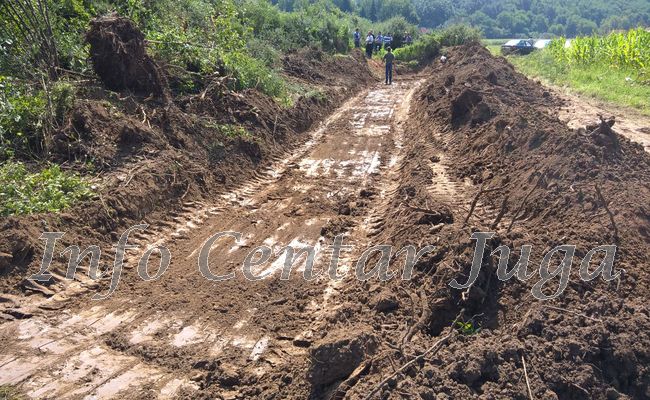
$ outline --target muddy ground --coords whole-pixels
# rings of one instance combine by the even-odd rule
[[[320,59],[309,53],[290,55],[284,66],[289,77],[325,90],[330,101],[304,99],[287,111],[257,93],[180,98],[167,105],[127,100],[118,119],[104,99],[84,101],[70,119],[93,139],[79,142],[76,154],[104,155],[106,174],[102,199],[63,215],[10,219],[2,223],[9,239],[0,243],[9,257],[4,269],[0,358],[0,384],[10,384],[32,398],[271,398],[434,399],[475,398],[641,399],[650,397],[650,314],[646,303],[649,279],[645,270],[650,252],[650,157],[642,146],[610,130],[608,124],[570,128],[560,117],[567,101],[514,71],[504,58],[494,58],[482,47],[462,47],[450,51],[448,64],[432,66],[419,75],[398,76],[395,86],[378,84],[361,58]],[[127,251],[124,273],[114,294],[104,300],[90,300],[97,293],[108,293],[110,277],[93,282],[83,268],[74,282],[64,279],[64,259],[57,259],[58,277],[47,287],[25,279],[37,270],[44,247],[38,237],[44,228],[72,230],[59,246],[115,243],[127,225],[144,221],[151,225],[129,239],[140,248]],[[410,280],[355,279],[355,266],[366,248],[382,244],[435,248],[420,259]],[[496,276],[498,257],[485,255],[477,281],[467,290],[452,289],[449,282],[468,280],[477,231],[496,233],[486,244],[490,252],[503,244],[513,249],[508,268],[514,267],[523,245],[531,245],[530,279],[501,281]],[[531,295],[543,256],[562,243],[577,246],[566,290],[554,300],[541,301]],[[206,119],[244,123],[258,140],[226,142],[227,156],[214,164],[203,144],[213,137]],[[615,280],[582,281],[578,275],[581,260],[589,250],[602,245],[616,245]],[[137,264],[147,248],[164,243],[172,256],[168,270],[156,280],[145,281],[138,275]],[[288,244],[298,249],[315,245],[314,272],[321,274],[308,280],[304,255],[283,280],[283,248]],[[241,232],[241,239],[221,238],[205,251],[210,257],[209,272],[215,276],[236,272],[233,280],[211,281],[199,272],[198,258],[211,235],[226,231]],[[269,259],[248,271],[260,279],[248,280],[241,266],[250,251],[261,244],[273,249]],[[342,253],[337,272],[343,279],[332,279],[327,275],[334,238],[341,233],[351,249]],[[389,272],[402,274],[403,254],[392,254]],[[542,287],[550,296],[559,286],[558,276]],[[102,265],[110,266],[115,251],[102,253]],[[160,258],[153,254],[148,271],[152,276]],[[379,259],[376,253],[368,259],[367,272]]]

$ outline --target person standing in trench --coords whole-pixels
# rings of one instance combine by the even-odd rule
[[[385,75],[386,77],[385,84],[387,85],[391,85],[392,83],[393,68],[393,64],[395,57],[393,53],[392,54],[392,50],[391,46],[386,48],[387,53],[384,55],[383,59],[386,65]]]

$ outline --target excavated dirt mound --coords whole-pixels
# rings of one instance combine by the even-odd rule
[[[163,96],[167,87],[167,83],[158,66],[146,53],[144,34],[128,19],[114,14],[97,18],[91,21],[89,30],[86,35],[86,40],[90,47],[90,54],[94,69],[108,89],[118,91],[128,89],[142,95]]]
[[[408,282],[366,283],[348,291],[348,302],[362,301],[367,307],[354,317],[359,326],[371,324],[382,346],[371,357],[370,374],[347,393],[352,398],[362,398],[378,387],[375,398],[390,399],[412,398],[433,399],[473,398],[638,399],[650,397],[650,310],[647,305],[650,281],[646,269],[650,247],[650,157],[641,146],[618,135],[612,120],[574,131],[557,119],[558,102],[540,85],[523,77],[503,58],[493,58],[486,49],[476,46],[451,50],[448,63],[428,69],[425,86],[417,93],[407,131],[409,138],[398,191],[377,241],[397,246],[436,244],[436,251],[419,261],[414,279]],[[541,280],[539,268],[543,256],[562,243],[577,246],[566,290],[554,300],[536,300],[531,294],[532,287]],[[621,277],[607,284],[600,277],[587,283],[578,276],[581,260],[589,250],[602,245],[618,245],[614,267]],[[528,280],[511,279],[505,282],[497,280],[498,254],[487,255],[503,244],[512,248],[508,269],[515,267],[524,244],[533,246]],[[469,238],[474,231],[496,232],[488,243],[480,275],[470,290],[455,290],[448,285],[454,279],[464,285],[470,274],[475,242]],[[390,313],[375,305],[384,292],[392,295]],[[542,287],[548,296],[559,288],[558,276]],[[426,354],[401,373],[393,372],[421,354]],[[551,263],[551,272],[561,263],[557,254]],[[461,331],[457,321],[470,323],[468,330]],[[351,325],[350,319],[332,325]],[[603,259],[595,257],[592,269]],[[422,225],[423,217],[433,219]]]

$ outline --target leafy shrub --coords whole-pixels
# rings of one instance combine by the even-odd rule
[[[396,49],[394,53],[397,60],[405,62],[417,61],[421,63],[425,63],[434,59],[439,53],[441,48],[441,44],[438,35],[434,34],[429,34],[423,36],[412,45]]]
[[[356,26],[369,26],[369,22],[343,12],[328,1],[320,1],[309,4],[293,12],[285,12],[265,1],[249,0],[244,3],[243,14],[245,19],[253,28],[253,36],[269,46],[284,51],[293,50],[307,46],[320,48],[327,52],[334,52],[345,53],[350,49],[352,32]]]
[[[263,62],[267,67],[272,68],[278,67],[280,64],[280,60],[281,56],[279,51],[275,48],[267,43],[257,38],[253,38],[247,42],[247,50],[251,57],[252,57]]]
[[[0,160],[9,158],[16,153],[33,156],[41,154],[45,147],[46,133],[54,124],[58,125],[62,123],[66,115],[73,105],[75,93],[73,86],[65,82],[57,82],[51,86],[49,100],[46,92],[23,84],[9,77],[0,76]]]
[[[93,194],[89,183],[76,175],[63,172],[58,165],[53,165],[37,173],[30,173],[23,163],[17,162],[7,162],[0,166],[0,216],[4,216],[48,212],[57,212],[69,207],[78,201],[91,198]]]
[[[459,45],[473,43],[479,43],[481,38],[480,33],[477,29],[462,25],[456,25],[448,28],[436,31],[420,37],[413,45],[396,49],[395,54],[397,60],[405,62],[411,62],[416,60],[422,64],[430,61],[438,56],[442,47]]]
[[[227,72],[235,78],[235,90],[241,90],[249,88],[254,88],[264,93],[273,97],[280,98],[286,95],[286,85],[283,79],[277,73],[266,66],[263,61],[253,58],[245,53],[236,52],[227,54],[222,58]]]
[[[444,47],[458,46],[459,45],[473,43],[480,43],[481,37],[482,36],[480,30],[466,25],[458,24],[460,25],[453,25],[447,28],[438,31],[439,40],[441,45]]]

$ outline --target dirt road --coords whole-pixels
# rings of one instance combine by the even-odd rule
[[[614,116],[616,117],[616,131],[627,138],[644,146],[646,151],[650,151],[650,117],[644,115],[630,108],[619,107],[608,104],[604,104],[593,99],[589,99],[584,96],[580,96],[560,88],[551,88],[556,95],[565,100],[566,105],[560,109],[559,115],[562,120],[567,122],[569,126],[576,129],[584,127],[598,122],[598,115],[608,118]]]
[[[404,123],[412,95],[420,82],[406,79],[393,86],[378,85],[342,105],[322,126],[310,133],[311,139],[298,151],[274,163],[273,167],[214,204],[187,204],[183,212],[162,223],[153,222],[147,231],[134,233],[130,241],[141,247],[127,253],[124,275],[115,293],[106,300],[90,301],[95,287],[76,282],[68,285],[68,294],[79,294],[72,302],[58,302],[68,298],[64,292],[49,300],[25,306],[34,314],[32,318],[6,323],[0,329],[4,342],[0,359],[0,384],[16,385],[32,398],[77,398],[142,397],[143,392],[159,398],[170,398],[196,389],[215,378],[223,388],[270,379],[292,379],[288,376],[274,377],[274,371],[288,371],[306,361],[308,344],[322,336],[322,321],[336,311],[338,282],[323,275],[311,281],[303,280],[305,257],[301,257],[288,280],[280,280],[285,256],[280,250],[289,244],[296,249],[312,244],[317,250],[315,272],[326,270],[326,250],[335,235],[346,233],[345,244],[354,246],[352,251],[341,255],[339,274],[344,274],[355,256],[368,245],[368,234],[385,213],[383,200],[390,191],[401,155]],[[135,269],[146,245],[165,244],[173,256],[171,266],[159,280],[144,282],[138,276]],[[223,230],[241,232],[242,240],[236,244],[231,237],[217,241],[210,251],[210,270],[215,276],[236,272],[235,279],[214,283],[200,274],[197,259],[207,239]],[[264,244],[275,249],[270,261],[251,270],[262,279],[251,281],[245,278],[240,266],[252,248]],[[159,258],[153,255],[148,269],[154,274]],[[220,394],[229,397],[227,388]]]

